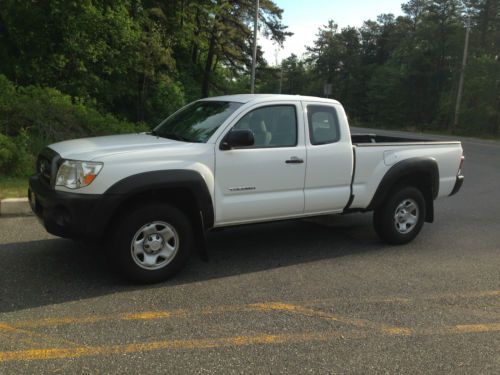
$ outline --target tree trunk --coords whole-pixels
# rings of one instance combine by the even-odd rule
[[[197,64],[198,60],[198,44],[195,42],[193,42],[192,45],[191,60],[193,64]]]
[[[215,71],[219,62],[219,58],[216,54],[215,59],[215,61],[212,67],[212,71]]]
[[[214,22],[211,34],[205,67],[203,77],[202,85],[202,89],[201,93],[202,97],[208,97],[209,93],[210,80],[211,76],[213,62],[215,54],[216,34],[216,27]]]
[[[194,39],[192,43],[191,60],[193,64],[197,64],[198,62],[199,47],[198,42],[199,36],[201,29],[201,25],[199,8],[197,8],[196,13],[195,19],[196,23],[196,30],[194,33],[195,38]]]

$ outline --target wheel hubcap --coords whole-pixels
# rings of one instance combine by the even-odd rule
[[[146,253],[150,254],[155,253],[160,251],[164,244],[164,240],[162,236],[157,233],[153,235],[148,236],[144,242],[144,249]]]
[[[139,229],[134,236],[131,243],[131,254],[135,263],[142,268],[152,270],[163,268],[173,260],[179,248],[179,237],[174,227],[167,223],[162,221],[157,221],[146,224]]]
[[[395,211],[394,218],[394,222],[396,230],[400,233],[405,234],[410,232],[414,229],[417,224],[419,216],[419,209],[417,203],[412,199],[405,199],[398,205]]]

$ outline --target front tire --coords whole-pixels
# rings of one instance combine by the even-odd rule
[[[120,219],[115,227],[112,237],[111,260],[125,277],[136,282],[147,283],[153,283],[165,280],[173,276],[186,264],[193,247],[193,233],[192,226],[185,214],[175,207],[164,203],[148,203],[138,205]]]
[[[420,190],[411,186],[397,188],[393,190],[383,204],[374,211],[373,219],[374,229],[382,240],[390,244],[398,245],[407,243],[413,240],[419,233],[423,225],[426,214],[426,209],[425,200]]]

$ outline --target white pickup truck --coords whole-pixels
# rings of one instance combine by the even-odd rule
[[[319,215],[372,211],[375,230],[384,241],[391,244],[404,244],[416,237],[425,222],[433,222],[433,200],[457,193],[462,184],[463,151],[460,142],[435,142],[365,134],[351,135],[344,108],[335,100],[313,97],[263,94],[223,96],[199,100],[182,108],[162,122],[150,133],[119,135],[71,140],[53,144],[45,148],[38,157],[36,174],[30,178],[29,196],[32,208],[50,233],[63,237],[107,241],[112,258],[127,277],[144,282],[153,282],[169,278],[184,265],[194,247],[204,254],[206,232],[214,228]]]

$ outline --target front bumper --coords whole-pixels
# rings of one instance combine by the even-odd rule
[[[450,196],[451,196],[457,193],[460,189],[462,185],[464,180],[464,176],[462,175],[458,175],[456,178],[456,182],[452,191],[449,195]]]
[[[96,238],[100,237],[106,228],[111,212],[106,212],[106,208],[99,205],[102,200],[102,195],[95,195],[72,193],[68,193],[55,190],[37,174],[30,178],[28,195],[31,207],[33,211],[42,223],[48,232],[60,237],[75,238]]]

